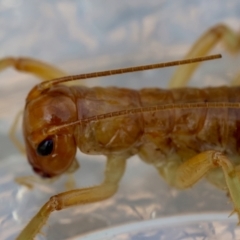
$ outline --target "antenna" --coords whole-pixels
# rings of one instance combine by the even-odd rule
[[[75,75],[68,76],[54,79],[47,81],[38,84],[38,90],[42,91],[49,88],[54,85],[66,82],[86,79],[99,77],[108,76],[120,74],[129,73],[140,71],[149,70],[153,69],[169,67],[187,64],[191,64],[193,63],[207,61],[222,58],[221,54],[217,54],[215,55],[211,55],[203,57],[200,57],[182,60],[173,61],[169,62],[159,63],[149,65],[145,65],[132,67],[102,71],[90,73]]]

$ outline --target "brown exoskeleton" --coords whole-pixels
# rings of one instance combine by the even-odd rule
[[[77,147],[83,152],[89,154],[104,154],[107,158],[107,163],[104,182],[95,187],[71,190],[54,196],[46,203],[23,230],[17,239],[33,239],[46,222],[50,214],[54,211],[81,204],[95,202],[111,197],[118,189],[119,182],[124,173],[127,158],[137,153],[142,160],[153,165],[169,184],[180,189],[184,189],[193,185],[205,175],[217,186],[226,186],[234,206],[234,210],[240,218],[240,174],[239,170],[240,162],[239,152],[240,146],[240,87],[220,87],[199,89],[193,88],[178,88],[169,90],[157,89],[143,89],[138,91],[120,88],[104,88],[98,87],[90,88],[79,86],[68,87],[59,83],[95,75],[106,76],[106,72],[102,73],[67,77],[43,82],[33,88],[27,96],[23,121],[23,130],[28,160],[36,173],[45,178],[51,178],[62,174],[72,168],[75,163],[75,156]],[[195,44],[187,56],[189,58],[206,55],[210,49],[220,41],[224,42],[228,49],[234,52],[240,49],[240,36],[224,25],[218,25],[205,33]],[[21,71],[31,72],[45,80],[57,77],[62,74],[58,70],[39,62],[29,59],[15,59],[5,58],[0,63],[0,67],[13,66]],[[170,83],[170,87],[181,87],[185,85],[198,64],[196,63],[179,67]],[[211,169],[219,168],[224,176],[224,181],[215,178]],[[119,72],[128,72],[125,68]],[[239,76],[234,83],[240,81]],[[116,71],[110,71],[112,75]]]

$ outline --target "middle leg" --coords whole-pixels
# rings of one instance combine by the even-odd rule
[[[190,58],[204,56],[209,53],[211,49],[212,49],[220,42],[222,42],[229,53],[234,54],[240,51],[240,34],[235,32],[231,29],[225,25],[220,24],[210,29],[206,32],[197,40],[188,53],[184,58]],[[190,79],[192,75],[200,63],[191,64],[179,66],[173,75],[169,85],[171,88],[180,87],[186,86]],[[240,81],[238,77],[238,81],[233,82],[234,85],[239,84]]]

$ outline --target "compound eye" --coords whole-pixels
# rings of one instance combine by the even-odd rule
[[[37,153],[41,156],[46,156],[51,154],[53,150],[53,145],[54,147],[53,140],[51,139],[46,139],[44,140],[38,145],[37,149]]]

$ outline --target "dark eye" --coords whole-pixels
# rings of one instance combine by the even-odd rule
[[[41,156],[46,156],[51,154],[53,150],[53,140],[51,139],[47,139],[43,140],[38,146],[37,149],[37,153]]]

